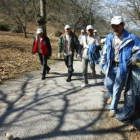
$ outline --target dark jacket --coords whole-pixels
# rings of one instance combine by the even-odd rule
[[[74,53],[75,49],[77,53],[78,51],[79,42],[77,36],[72,32],[70,33],[71,39],[71,45],[72,53]],[[60,37],[58,44],[58,51],[60,54],[63,50],[64,52],[65,45],[66,35],[64,32]]]

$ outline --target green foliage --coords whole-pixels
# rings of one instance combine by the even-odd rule
[[[9,25],[3,22],[0,22],[0,31],[9,31]]]

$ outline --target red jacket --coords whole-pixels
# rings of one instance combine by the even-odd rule
[[[51,56],[51,47],[48,37],[44,37],[41,41],[40,43],[40,47],[42,55],[46,55]],[[37,53],[39,48],[38,49],[38,45],[39,37],[37,36],[36,35],[33,45],[32,53],[34,54]]]

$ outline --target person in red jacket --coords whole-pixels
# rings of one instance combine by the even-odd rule
[[[51,55],[52,51],[52,50],[49,38],[45,35],[44,34],[42,29],[40,28],[38,28],[36,34],[37,34],[34,38],[33,46],[32,50],[32,54],[38,53],[40,61],[43,67],[42,80],[44,80],[47,72],[48,74],[50,70],[50,69],[48,65],[47,64],[47,58],[48,60]]]

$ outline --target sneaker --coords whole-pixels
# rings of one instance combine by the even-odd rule
[[[77,56],[77,60],[81,60],[81,57],[79,53]]]
[[[108,117],[114,117],[116,113],[115,110],[110,110],[108,114]]]
[[[77,59],[81,57],[80,56],[78,53],[77,58]]]
[[[110,105],[112,101],[112,100],[111,96],[107,101],[107,104]]]
[[[97,79],[94,79],[93,81],[93,85],[96,85],[97,83]]]
[[[89,85],[85,83],[80,86],[83,88],[88,86]]]

